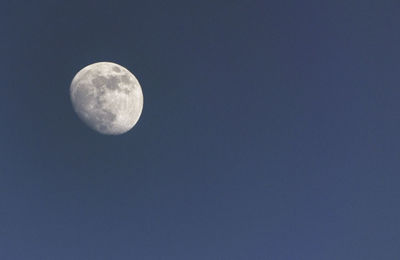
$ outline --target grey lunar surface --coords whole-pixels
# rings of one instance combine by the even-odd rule
[[[137,122],[141,114],[143,106],[143,94],[139,83],[133,74],[123,67],[117,64],[109,62],[100,62],[89,65],[78,72],[71,83],[70,90],[71,99],[74,109],[79,117],[84,122],[91,128],[103,134],[118,135],[129,131]]]

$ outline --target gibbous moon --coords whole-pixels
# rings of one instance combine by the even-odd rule
[[[74,77],[70,86],[70,95],[73,107],[79,118],[91,128],[101,134],[116,135],[122,134],[130,130],[138,121],[143,108],[143,96],[140,84],[134,75],[125,68],[117,64],[110,62],[99,62],[87,66],[80,70]]]

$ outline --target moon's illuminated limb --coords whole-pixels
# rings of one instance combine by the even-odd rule
[[[143,96],[140,84],[133,74],[123,67],[117,64],[110,62],[99,62],[87,66],[78,72],[72,81],[70,88],[70,93],[71,99],[74,109],[83,122],[93,129],[103,134],[118,135],[129,131],[137,122],[141,114],[143,106]]]

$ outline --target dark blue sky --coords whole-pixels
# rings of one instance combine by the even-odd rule
[[[294,1],[50,1],[6,1],[0,8],[1,57],[0,132],[0,259],[4,260],[171,259],[271,259],[275,260],[400,259],[400,136],[400,50],[400,2],[393,0]],[[142,117],[132,131],[120,136],[102,136],[85,126],[74,113],[69,98],[69,85],[76,72],[86,65],[100,61],[111,61],[123,65],[134,73],[141,83],[145,99]]]

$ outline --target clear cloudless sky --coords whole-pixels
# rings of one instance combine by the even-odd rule
[[[198,259],[351,260],[400,259],[400,50],[400,2],[396,0],[359,0],[207,1],[41,1],[3,1],[0,8],[0,79],[0,260],[7,260],[102,260]],[[134,73],[141,83],[144,95],[144,109],[138,124],[127,134],[116,136],[101,135],[86,127],[74,113],[69,96],[69,85],[74,75],[85,66],[98,61],[111,61],[122,65]]]

